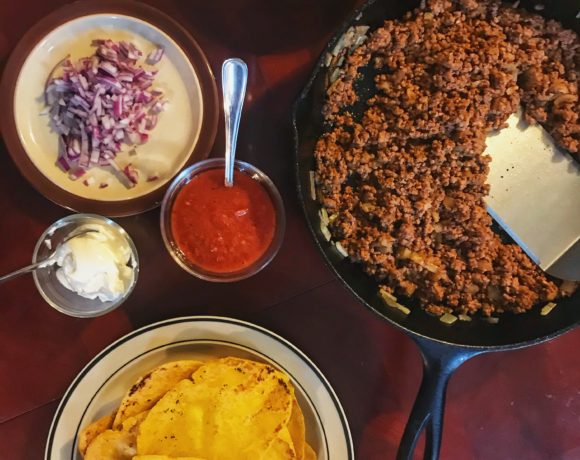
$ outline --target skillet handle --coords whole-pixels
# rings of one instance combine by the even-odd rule
[[[422,432],[426,430],[426,438],[424,454],[424,460],[438,460],[441,443],[446,388],[449,378],[458,367],[470,358],[485,352],[485,350],[466,348],[436,342],[421,338],[415,338],[423,358],[423,377],[420,388],[402,438],[397,455],[397,460],[412,460],[417,442]]]

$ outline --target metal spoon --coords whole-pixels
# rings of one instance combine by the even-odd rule
[[[99,232],[95,229],[86,229],[70,235],[60,242],[52,253],[49,257],[40,261],[17,270],[2,276],[0,276],[0,284],[6,281],[10,280],[19,276],[33,271],[44,266],[52,264],[60,247],[65,243],[75,238],[86,234],[92,232]]]
[[[243,60],[236,58],[225,60],[222,66],[222,86],[226,136],[225,151],[225,187],[233,187],[235,153],[241,115],[246,90],[248,73],[247,66]]]

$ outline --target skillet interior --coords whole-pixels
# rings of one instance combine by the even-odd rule
[[[352,25],[368,25],[373,30],[382,24],[383,20],[399,18],[407,11],[417,6],[418,2],[410,2],[405,5],[395,0],[370,0],[346,22],[329,44],[318,63],[308,84],[295,104],[293,118],[295,134],[295,153],[298,189],[309,226],[321,251],[330,267],[358,299],[369,308],[396,326],[411,334],[453,344],[474,347],[501,348],[513,348],[543,341],[568,330],[580,323],[580,290],[569,298],[557,301],[557,306],[548,316],[541,316],[537,307],[527,313],[518,315],[503,314],[498,324],[490,324],[477,318],[470,322],[457,321],[451,326],[443,324],[438,319],[427,314],[417,305],[407,302],[412,311],[407,317],[397,310],[386,306],[378,296],[378,283],[364,274],[360,266],[341,258],[332,243],[327,242],[320,230],[319,205],[310,198],[310,173],[315,167],[313,152],[316,141],[323,131],[323,122],[321,112],[325,94],[324,81],[327,69],[323,65],[324,54],[331,50],[345,31]],[[543,3],[546,8],[540,12],[546,17],[553,18],[579,33],[580,19],[576,17],[578,10],[575,0],[557,0]],[[533,11],[534,2],[521,1],[521,6]]]

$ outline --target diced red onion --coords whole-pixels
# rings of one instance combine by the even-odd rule
[[[91,186],[95,181],[95,179],[93,177],[89,177],[83,180],[83,184],[86,186]]]
[[[84,126],[80,126],[81,142],[81,155],[88,153],[89,145],[88,141],[88,137]]]
[[[123,169],[120,168],[113,158],[112,158],[110,159],[109,160],[109,164],[115,171],[118,175],[126,184],[129,188],[130,188],[134,187],[136,183],[135,183],[128,178]]]
[[[155,65],[156,64],[160,61],[163,56],[164,52],[164,48],[160,46],[159,46],[149,54],[147,58],[147,63],[151,65]]]
[[[90,155],[88,151],[86,152],[81,152],[81,153],[78,160],[78,165],[84,169],[87,168],[87,170],[90,166]]]
[[[90,164],[93,165],[99,165],[100,151],[99,152],[98,148],[93,148],[90,158]]]
[[[114,77],[118,75],[118,69],[113,63],[104,61],[106,62],[101,62],[98,67],[101,70]]]
[[[151,101],[152,100],[152,96],[150,92],[148,91],[141,91],[137,96],[135,100],[138,103],[147,103]]]
[[[158,115],[164,108],[163,93],[156,89],[149,90],[157,73],[156,69],[145,70],[136,63],[143,54],[134,44],[127,42],[115,42],[109,39],[99,39],[92,42],[96,49],[95,54],[72,63],[67,55],[50,73],[45,85],[45,99],[53,128],[61,137],[57,164],[75,180],[84,175],[87,170],[94,166],[110,166],[133,187],[137,182],[139,173],[130,163],[121,169],[114,160],[124,143],[138,145],[148,141],[148,133],[158,124]],[[158,47],[147,56],[147,64],[157,64],[164,54],[163,47]],[[158,174],[148,176],[147,180],[156,180]],[[59,78],[53,77],[57,69],[60,69]],[[109,183],[101,183],[98,188],[105,188]]]
[[[96,127],[98,126],[98,121],[96,113],[91,113],[89,116],[89,122],[91,126]]]
[[[101,119],[101,123],[104,129],[109,130],[113,127],[114,120],[111,119],[108,114],[105,114]]]
[[[113,111],[116,118],[120,118],[123,114],[124,110],[123,109],[123,95],[119,95],[113,104]]]
[[[84,110],[88,111],[91,109],[91,105],[83,98],[80,95],[76,94],[71,98],[71,103],[72,103],[77,106],[82,107]],[[59,105],[62,105],[61,100],[66,104],[66,100],[65,102],[63,97],[59,101]]]
[[[132,74],[128,72],[121,72],[117,75],[117,79],[120,81],[127,82],[132,82],[134,78],[133,74]]]
[[[158,114],[165,110],[165,101],[158,101],[151,107],[150,112],[153,114]]]
[[[73,138],[71,142],[69,142],[69,145],[72,150],[75,154],[80,155],[81,151],[81,146],[78,138]]]
[[[80,74],[79,75],[78,79],[81,86],[85,91],[88,91],[89,89],[89,84],[87,80],[84,75]]]
[[[68,110],[68,112],[73,114],[82,119],[84,119],[88,117],[88,113],[86,111],[72,107],[69,106],[67,110]]]
[[[59,156],[57,161],[58,163],[65,172],[68,172],[71,168],[71,166],[68,160],[68,158],[66,154],[64,154]]]
[[[135,132],[129,132],[127,135],[127,136],[129,140],[129,144],[135,145],[140,143],[141,141],[141,137],[140,139],[139,133]]]
[[[146,119],[145,129],[150,130],[152,130],[156,125],[158,121],[158,116],[157,114],[153,114]]]
[[[83,168],[79,167],[70,173],[69,176],[72,180],[76,180],[83,176],[86,172],[87,171]]]
[[[106,47],[106,45],[101,45],[97,50],[97,54],[104,59],[114,62],[118,61],[118,56],[117,51],[111,48]]]
[[[131,163],[129,163],[123,168],[123,172],[128,179],[134,184],[138,184],[138,172],[135,167],[133,167]]]

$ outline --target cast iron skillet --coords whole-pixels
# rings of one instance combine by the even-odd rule
[[[326,241],[320,230],[319,204],[310,197],[310,171],[314,170],[313,152],[315,143],[322,131],[321,109],[324,102],[326,69],[323,65],[325,54],[334,48],[337,41],[351,25],[369,25],[372,30],[381,25],[384,19],[400,18],[407,10],[416,6],[418,2],[408,3],[395,0],[369,0],[360,10],[356,11],[330,42],[318,63],[310,80],[294,106],[293,119],[298,190],[309,226],[327,262],[338,277],[365,306],[412,338],[420,348],[424,363],[424,376],[399,448],[397,459],[411,459],[419,436],[425,430],[427,435],[424,458],[437,459],[440,451],[445,393],[448,380],[455,369],[468,359],[483,353],[521,348],[544,342],[572,329],[580,323],[580,291],[570,298],[558,301],[557,307],[547,316],[540,316],[538,308],[521,315],[503,315],[497,325],[478,319],[468,322],[458,321],[449,327],[416,306],[406,302],[413,312],[406,317],[397,310],[386,306],[378,295],[377,283],[365,275],[360,267],[342,258],[331,243]],[[580,19],[575,19],[577,12],[576,0],[560,0],[546,3],[540,14],[559,20],[567,27],[579,31]],[[533,4],[524,2],[520,5],[534,11]]]

